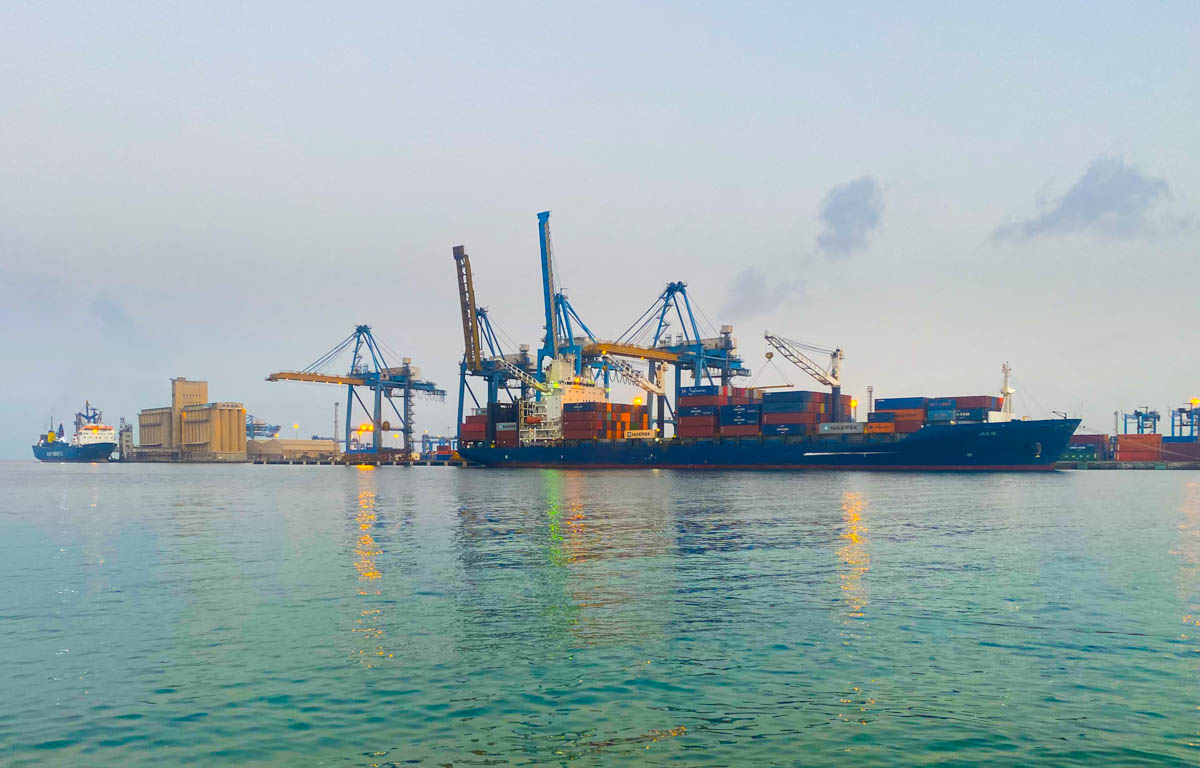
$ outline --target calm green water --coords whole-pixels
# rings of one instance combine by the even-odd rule
[[[1181,472],[1094,472],[1023,476],[528,471],[317,467],[60,466],[0,463],[0,763],[7,765],[626,765],[1196,764],[1200,750],[1200,475]]]

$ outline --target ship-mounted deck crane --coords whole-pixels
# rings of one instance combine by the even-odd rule
[[[764,337],[769,345],[779,352],[783,357],[820,383],[831,388],[832,418],[834,422],[842,422],[840,368],[844,355],[841,349],[831,349],[818,347],[787,339],[765,332]],[[807,352],[830,355],[830,362],[827,368],[808,357]],[[768,352],[768,360],[772,354]]]
[[[387,431],[401,431],[403,451],[410,456],[413,448],[413,399],[419,397],[443,400],[446,393],[432,382],[419,378],[419,373],[408,358],[403,358],[400,366],[390,366],[369,325],[358,325],[352,333],[303,370],[274,372],[267,377],[267,381],[294,381],[342,385],[347,387],[345,439],[345,452],[381,453],[383,433]],[[372,433],[370,448],[351,450],[351,438],[355,431],[353,409],[355,401],[371,419],[358,430]],[[348,374],[342,375],[321,372],[344,354],[351,349],[351,361]],[[385,399],[399,420],[399,427],[395,429],[389,420],[384,420],[383,405]],[[370,407],[362,399],[355,387],[367,387],[373,395]],[[398,389],[402,399],[402,408],[398,409],[392,400]]]

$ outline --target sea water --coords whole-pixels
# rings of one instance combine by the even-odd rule
[[[1040,474],[932,474],[515,470],[320,466],[50,465],[28,461],[0,463],[0,765],[28,765],[803,765],[1000,765],[1195,764],[1200,757],[1200,472],[1060,472]]]

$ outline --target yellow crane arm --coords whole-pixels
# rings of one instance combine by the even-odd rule
[[[477,372],[482,369],[481,338],[476,306],[472,274],[468,255],[462,245],[453,247],[453,254],[456,264],[464,338],[464,358],[469,371]]]
[[[624,357],[674,363],[679,360],[679,354],[670,351],[649,347],[606,342],[596,342],[598,343],[583,346],[583,354],[588,355],[595,355],[599,356],[614,355]]]
[[[272,373],[267,377],[266,381],[295,381],[344,385],[353,385],[360,386],[368,383],[363,379],[355,377],[310,373],[285,371]]]

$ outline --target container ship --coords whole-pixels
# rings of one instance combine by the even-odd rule
[[[738,353],[731,325],[703,334],[684,282],[670,282],[647,311],[616,340],[600,340],[590,331],[557,283],[547,212],[538,214],[545,337],[535,356],[525,344],[515,352],[503,349],[484,307],[477,307],[469,256],[462,245],[454,248],[464,335],[459,397],[459,454],[470,463],[504,467],[610,468],[1029,471],[1052,470],[1080,422],[1076,419],[1024,420],[1014,419],[1007,363],[999,396],[919,397],[883,398],[871,403],[866,421],[855,420],[855,401],[842,393],[842,350],[821,348],[765,333],[769,361],[777,354],[830,391],[739,387],[731,382],[750,373]],[[618,380],[645,392],[631,403],[611,402],[612,384]],[[486,380],[486,397],[481,404],[470,381]],[[478,407],[464,414],[468,394]],[[827,354],[829,363],[819,363],[809,355]],[[691,377],[694,386],[683,386],[684,376]],[[666,382],[673,370],[674,388]]]
[[[802,391],[762,392],[734,387],[708,386],[685,388],[679,396],[675,436],[669,440],[657,437],[642,406],[597,402],[569,403],[563,405],[560,440],[521,440],[520,420],[495,423],[494,439],[487,440],[488,414],[470,415],[462,426],[461,457],[481,465],[505,467],[729,469],[801,469],[922,471],[1051,471],[1080,423],[1074,419],[1024,421],[1011,418],[998,397],[980,396],[949,398],[916,397],[879,399],[865,421],[833,421],[829,393]],[[496,410],[498,419],[515,415],[515,411]]]
[[[69,441],[64,440],[64,431],[61,423],[56,431],[52,428],[40,436],[38,442],[32,446],[33,453],[38,460],[46,462],[95,462],[108,461],[111,455],[117,447],[116,432],[114,427],[102,424],[102,413],[85,401],[85,408],[75,415],[75,433]]]

